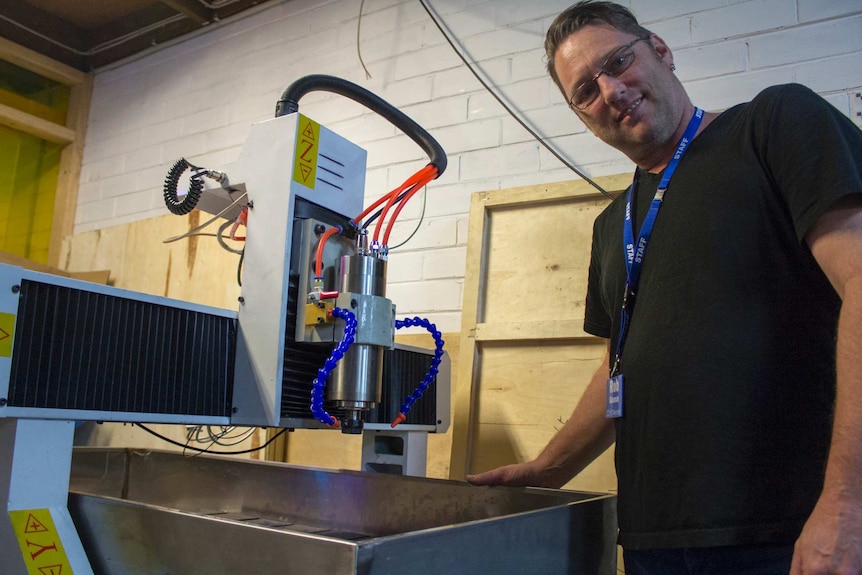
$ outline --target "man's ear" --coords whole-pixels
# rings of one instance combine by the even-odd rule
[[[673,62],[673,55],[667,43],[660,37],[656,34],[652,33],[649,38],[651,44],[655,52],[659,59],[665,62],[670,66]]]

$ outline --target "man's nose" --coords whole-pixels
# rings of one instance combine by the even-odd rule
[[[620,99],[625,92],[626,87],[619,77],[615,77],[603,72],[595,79],[599,88],[600,96],[606,104],[611,104]]]

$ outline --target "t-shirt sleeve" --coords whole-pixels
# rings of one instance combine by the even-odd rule
[[[851,194],[862,194],[862,131],[837,109],[807,87],[797,84],[789,84],[765,90],[755,101],[755,114],[763,114],[766,121],[760,124],[763,130],[758,139],[761,157],[765,159],[766,169],[783,195],[794,223],[798,240],[802,242],[814,223],[839,199]]]
[[[584,331],[598,337],[610,338],[612,319],[605,303],[601,288],[601,260],[599,246],[601,245],[598,218],[593,227],[591,254],[588,276],[587,292],[585,306]]]

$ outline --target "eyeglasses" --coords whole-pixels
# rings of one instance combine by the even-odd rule
[[[635,60],[635,54],[632,48],[637,42],[648,40],[648,38],[637,38],[631,42],[614,50],[601,65],[600,71],[587,81],[579,85],[574,91],[569,101],[569,106],[578,110],[584,110],[595,101],[600,92],[597,80],[603,74],[613,77],[617,77],[627,70]]]

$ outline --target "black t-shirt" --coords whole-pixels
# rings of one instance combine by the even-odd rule
[[[845,117],[811,91],[797,84],[768,88],[751,102],[723,112],[690,144],[669,185],[645,255],[637,297],[620,367],[625,378],[623,418],[616,420],[620,543],[630,549],[791,542],[797,537],[820,493],[831,431],[831,414],[835,396],[834,349],[840,300],[802,240],[812,225],[839,197],[862,192],[862,133]],[[625,271],[622,237],[625,197],[617,198],[595,221],[585,322],[585,331],[616,342]],[[640,174],[634,215],[640,225],[656,189],[659,175]]]

